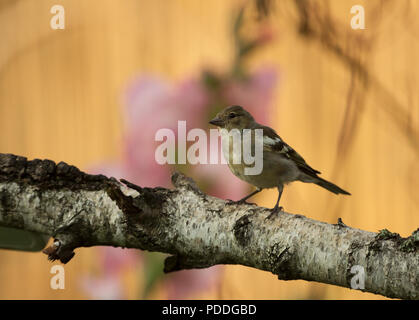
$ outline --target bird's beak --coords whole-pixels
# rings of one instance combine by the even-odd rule
[[[217,117],[216,117],[209,122],[209,123],[219,127],[223,127],[224,125],[224,121],[221,119]]]

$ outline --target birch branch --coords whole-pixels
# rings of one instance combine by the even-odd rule
[[[271,272],[283,280],[303,279],[350,288],[354,275],[351,271],[354,266],[361,266],[365,272],[365,288],[361,290],[394,298],[419,299],[419,229],[406,239],[386,230],[377,233],[359,230],[346,226],[341,220],[336,224],[328,224],[299,215],[282,212],[268,221],[269,209],[247,204],[230,204],[223,200],[204,194],[191,179],[175,172],[172,177],[174,189],[140,187],[123,180],[119,181],[100,175],[89,175],[63,162],[56,164],[52,161],[35,159],[30,161],[23,157],[7,154],[0,154],[0,225],[27,230],[49,235],[55,239],[52,245],[44,250],[49,259],[67,263],[74,255],[74,249],[102,245],[162,252],[170,255],[165,262],[165,272],[195,268],[204,268],[219,264],[237,264]]]

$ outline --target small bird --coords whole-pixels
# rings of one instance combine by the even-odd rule
[[[300,181],[308,183],[314,183],[336,194],[342,194],[349,195],[351,194],[334,184],[318,176],[321,173],[309,166],[306,162],[294,149],[284,142],[282,138],[271,128],[260,124],[255,121],[252,115],[240,106],[234,105],[226,108],[219,113],[209,123],[218,127],[221,133],[224,158],[228,160],[229,167],[233,174],[242,180],[256,187],[256,190],[245,197],[233,203],[243,203],[251,197],[264,189],[277,187],[278,191],[278,196],[277,201],[268,218],[279,211],[283,209],[279,204],[284,185],[294,181]],[[249,129],[252,134],[251,143],[253,152],[255,141],[255,129],[263,129],[263,168],[261,173],[257,175],[253,175],[245,174],[245,168],[249,166],[243,160],[236,164],[232,162],[234,149],[232,148],[233,140],[232,136],[227,133],[234,129],[238,129],[241,133],[245,129]]]

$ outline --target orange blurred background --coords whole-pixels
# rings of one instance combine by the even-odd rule
[[[282,203],[287,211],[335,224],[339,216],[351,227],[372,231],[386,228],[407,237],[419,226],[418,205],[419,161],[419,95],[418,91],[419,49],[419,2],[406,0],[390,1],[373,0],[309,1],[309,33],[302,23],[297,0],[273,1],[268,21],[273,27],[276,40],[256,53],[248,62],[249,71],[266,62],[277,67],[280,77],[274,104],[273,125],[282,137],[326,177],[351,192],[352,197],[338,197],[312,185],[296,183],[285,188]],[[0,0],[0,152],[67,162],[83,169],[107,159],[118,159],[121,155],[120,141],[122,133],[121,94],[128,82],[137,74],[152,73],[174,81],[207,67],[223,70],[231,63],[234,50],[230,32],[233,14],[244,1],[148,0]],[[77,249],[75,258],[66,267],[66,290],[50,289],[51,264],[42,253],[25,253],[0,250],[0,299],[79,299],[88,298],[79,286],[80,274],[100,272],[96,257],[96,248]],[[239,299],[379,299],[383,297],[338,287],[303,281],[279,281],[273,274],[239,266],[227,266],[223,271],[220,287],[190,298]],[[134,270],[126,270],[123,280],[125,293],[129,299],[136,299],[143,281]],[[65,7],[65,30],[51,30],[50,25],[50,7],[59,3]],[[358,3],[365,7],[366,30],[352,30],[350,8]],[[276,191],[263,191],[256,199],[259,205],[271,207],[276,199]],[[150,298],[166,298],[164,290],[156,287]]]

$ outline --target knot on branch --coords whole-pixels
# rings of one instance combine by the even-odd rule
[[[190,190],[198,194],[203,194],[201,190],[200,190],[195,181],[191,178],[186,176],[182,173],[178,172],[174,172],[171,177],[172,182],[173,184],[177,189]]]
[[[59,240],[54,240],[53,244],[52,244],[48,247],[42,251],[42,252],[48,256],[48,260],[53,261],[58,260],[64,264],[68,262],[73,258],[75,254],[73,250],[73,249],[63,245],[61,241]]]
[[[289,247],[284,247],[283,244],[276,243],[268,249],[268,253],[269,261],[268,261],[273,273],[277,275],[279,280],[294,280],[299,278],[297,274],[290,265],[290,260],[292,256],[291,252]]]
[[[252,231],[252,224],[250,219],[249,218],[254,214],[247,214],[238,219],[235,224],[233,229],[234,233],[234,235],[237,241],[242,247],[246,247],[250,242],[253,234]]]

